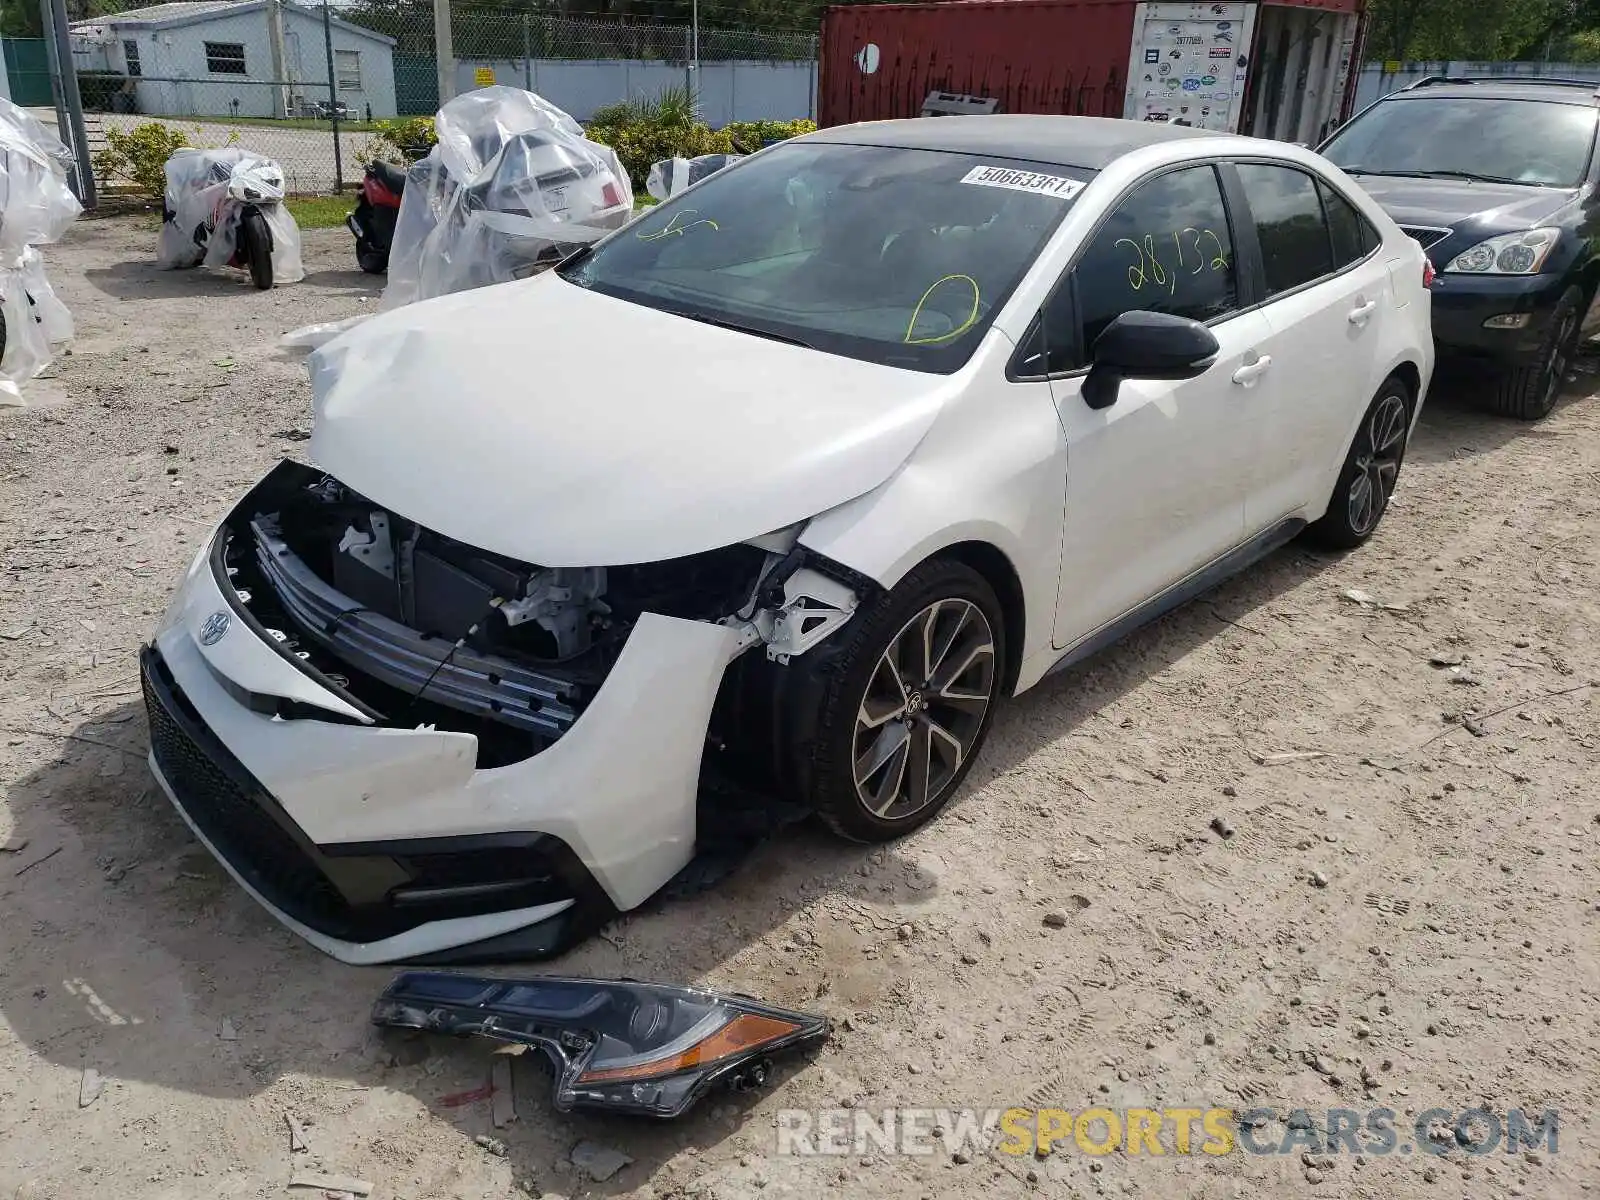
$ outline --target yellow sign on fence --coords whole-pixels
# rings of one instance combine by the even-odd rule
[[[1385,60],[1383,64],[1383,74],[1398,74],[1403,68],[1403,63],[1398,60]]]
[[[478,67],[475,71],[474,79],[476,87],[486,87],[495,85],[495,77],[493,69],[488,67]]]

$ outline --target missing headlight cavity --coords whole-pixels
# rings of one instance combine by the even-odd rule
[[[407,728],[426,723],[479,736],[479,766],[500,765],[538,753],[567,731],[599,689],[643,612],[706,622],[727,619],[749,603],[770,555],[742,544],[672,561],[608,568],[543,568],[472,547],[392,513],[316,470],[284,462],[241,503],[220,534],[221,581],[268,635],[306,667],[380,715],[380,723]]]

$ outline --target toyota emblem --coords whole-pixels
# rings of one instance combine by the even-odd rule
[[[232,621],[228,613],[219,611],[212,614],[205,620],[200,629],[199,638],[200,643],[205,646],[212,646],[216,644],[226,635]]]

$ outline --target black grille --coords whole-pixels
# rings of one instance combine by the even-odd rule
[[[217,851],[273,906],[307,925],[338,937],[345,932],[349,909],[340,893],[266,807],[274,801],[199,720],[155,652],[146,650],[142,678],[154,759],[181,807]]]

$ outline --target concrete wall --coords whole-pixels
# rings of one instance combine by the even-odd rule
[[[685,87],[689,76],[683,64],[637,60],[519,60],[470,60],[457,63],[457,89],[464,92],[477,88],[476,73],[479,68],[492,69],[495,83],[528,88],[583,122],[599,107],[639,96],[657,96],[666,87]],[[787,120],[814,115],[816,67],[806,62],[722,61],[702,63],[698,88],[703,118],[715,128],[731,121]]]
[[[1432,75],[1493,75],[1509,79],[1533,77],[1552,77],[1593,81],[1600,87],[1600,63],[1573,63],[1436,61],[1400,63],[1400,71],[1387,72],[1383,63],[1366,63],[1358,79],[1356,104],[1357,110],[1424,77]]]

